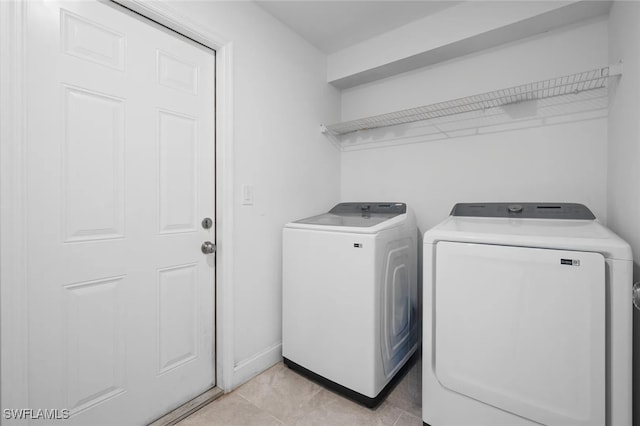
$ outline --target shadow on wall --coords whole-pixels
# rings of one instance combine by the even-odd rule
[[[547,126],[608,117],[608,92],[607,87],[573,94],[536,100],[531,100],[484,110],[461,113],[423,121],[349,133],[338,138],[343,150],[356,150],[417,143],[484,134]]]
[[[633,390],[632,394],[633,408],[633,426],[640,426],[640,310],[633,308]],[[634,262],[634,282],[640,281],[640,266]]]
[[[640,310],[634,308],[633,321],[634,334],[633,357],[633,398],[633,422],[634,426],[640,426]]]
[[[422,343],[423,329],[422,331],[424,310],[423,301],[423,236],[424,232],[418,226],[417,231],[417,245],[418,243],[417,252],[417,290],[418,312],[418,343],[419,351],[421,351]]]
[[[633,383],[633,417],[635,426],[640,426],[640,310],[634,308],[633,323],[634,330],[633,361],[633,374],[634,378]]]

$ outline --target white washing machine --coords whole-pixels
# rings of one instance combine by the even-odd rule
[[[285,364],[342,394],[369,407],[378,405],[392,386],[392,380],[411,357],[418,345],[417,252],[417,229],[414,216],[404,203],[340,203],[327,213],[286,224],[283,233],[283,356]]]
[[[611,231],[600,224],[585,206],[577,204],[519,203],[456,204],[448,219],[424,234],[423,423],[432,426],[529,426],[536,425],[559,426],[584,425],[630,426],[632,418],[632,256],[630,246]]]

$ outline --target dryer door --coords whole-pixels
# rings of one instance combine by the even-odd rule
[[[449,242],[438,242],[436,249],[435,329],[435,372],[443,387],[547,426],[590,425],[605,425],[605,257],[597,253]]]

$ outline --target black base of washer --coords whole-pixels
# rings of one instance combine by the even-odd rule
[[[386,386],[382,389],[378,395],[372,398],[366,396],[346,387],[324,377],[284,357],[283,358],[283,363],[292,370],[297,372],[303,375],[325,387],[343,396],[369,408],[375,408],[380,404],[406,374],[419,357],[419,348],[397,373]]]

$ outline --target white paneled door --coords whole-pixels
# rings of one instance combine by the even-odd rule
[[[27,145],[29,329],[29,408],[69,410],[69,425],[140,425],[152,420],[215,385],[214,350],[214,254],[204,255],[200,246],[206,241],[215,241],[214,226],[204,229],[203,218],[215,218],[214,80],[215,53],[117,6],[103,2],[30,1],[27,8]]]

